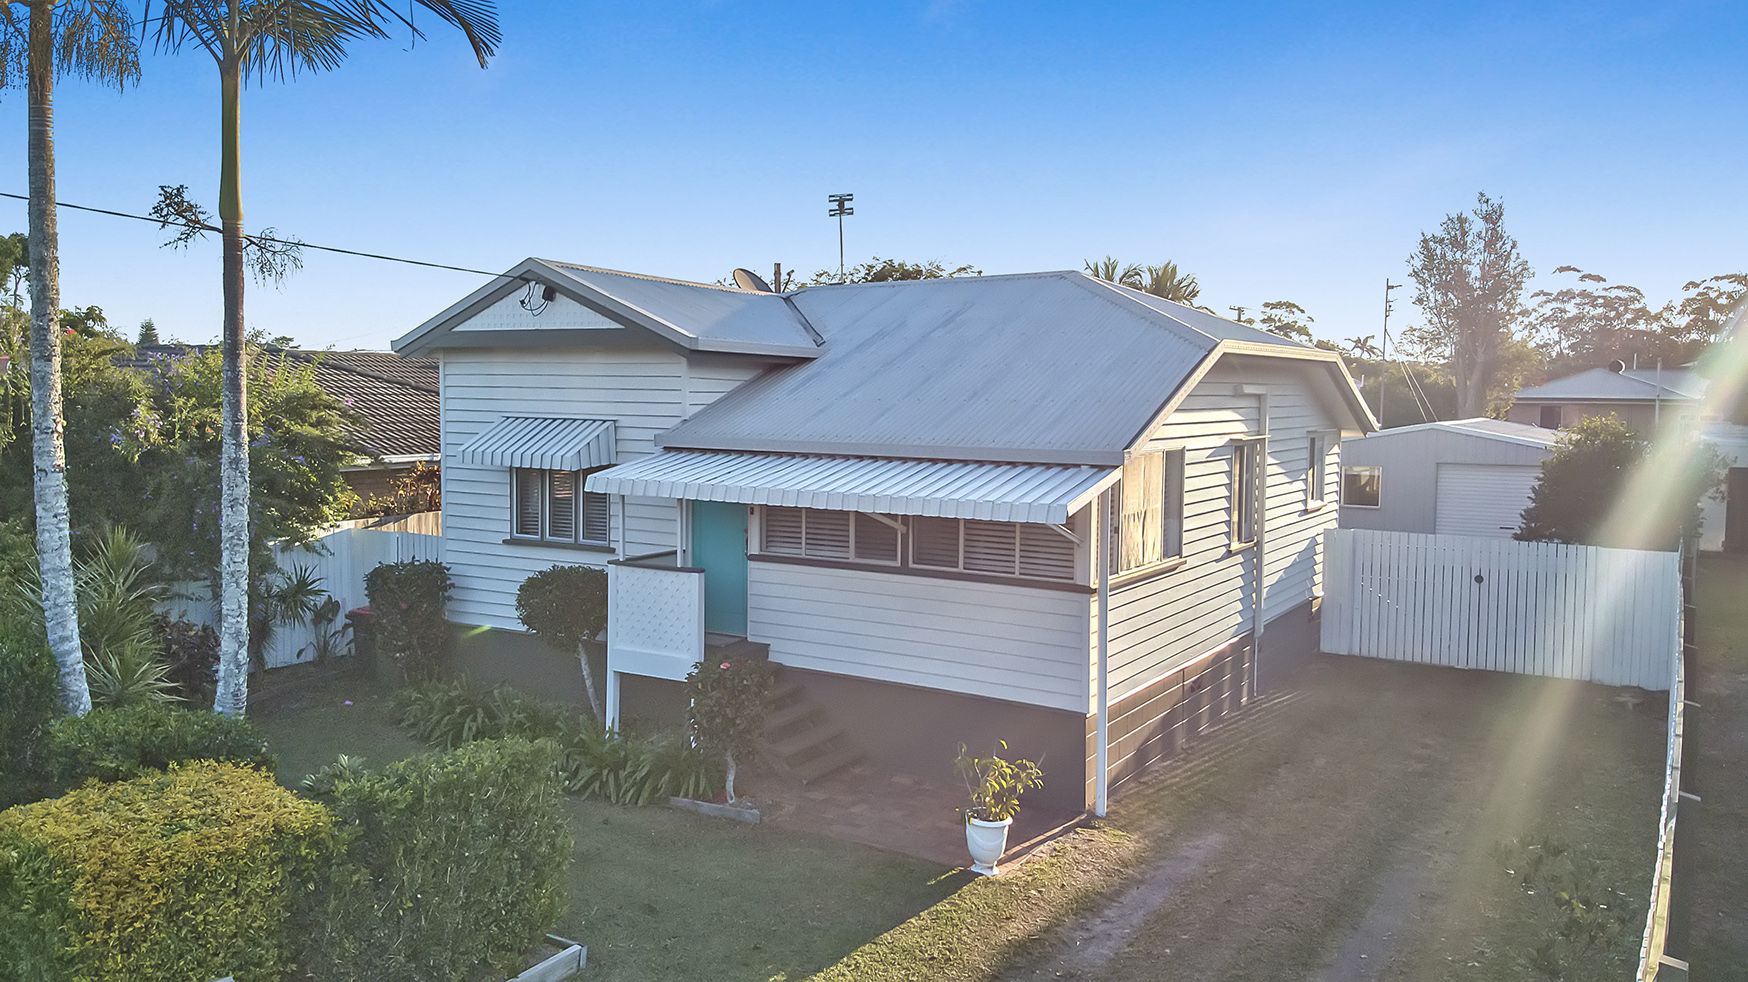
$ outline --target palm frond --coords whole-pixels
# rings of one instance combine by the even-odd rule
[[[135,22],[124,0],[78,0],[54,4],[52,43],[53,70],[57,76],[73,76],[123,87],[139,79],[139,46],[134,34]],[[24,85],[29,67],[29,8],[20,3],[0,3],[0,89]]]
[[[155,17],[149,4],[147,19],[157,49],[174,52],[196,43],[221,64],[235,66],[241,77],[258,81],[283,80],[301,73],[333,70],[343,63],[353,40],[387,38],[395,25],[404,25],[419,40],[426,36],[413,20],[411,6],[425,9],[463,33],[483,68],[502,41],[493,3],[488,0],[411,0],[406,14],[384,0],[243,0],[233,20],[226,6],[209,0],[158,0]]]

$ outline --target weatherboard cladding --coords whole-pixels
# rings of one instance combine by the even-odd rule
[[[587,490],[638,497],[667,498],[1028,523],[1063,524],[1115,475],[1111,468],[856,457],[669,450],[589,476]]]
[[[532,468],[566,471],[581,471],[605,466],[615,462],[615,426],[612,420],[572,418],[526,417],[513,416],[502,419],[461,448],[460,459],[467,464],[507,468]]]
[[[669,448],[852,454],[971,460],[1113,465],[1171,395],[1215,349],[1217,339],[1081,273],[1057,273],[817,287],[792,295],[793,302],[827,340],[818,359],[769,372],[668,433],[658,442]]]

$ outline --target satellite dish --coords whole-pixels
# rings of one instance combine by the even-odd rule
[[[732,276],[736,284],[740,289],[753,292],[770,293],[774,292],[769,284],[757,274],[745,268],[735,268],[732,272]]]
[[[1625,372],[1626,366],[1623,361],[1617,359],[1610,362],[1608,366],[1609,371],[1618,374]]]

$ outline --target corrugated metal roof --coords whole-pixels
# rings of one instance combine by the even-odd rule
[[[803,319],[784,296],[546,260],[546,264],[551,269],[592,290],[615,299],[684,336],[694,339],[698,350],[739,351],[743,346],[796,348],[799,353],[812,354],[817,344]]]
[[[1461,420],[1428,422],[1381,430],[1361,438],[1368,441],[1384,441],[1403,438],[1413,438],[1430,430],[1437,430],[1543,448],[1552,447],[1559,439],[1558,431],[1528,424],[1489,418],[1473,418]]]
[[[1605,367],[1593,368],[1521,390],[1516,394],[1517,401],[1619,401],[1696,400],[1704,397],[1707,380],[1688,367],[1665,367],[1660,373],[1655,369],[1636,368],[1616,373]]]
[[[585,488],[592,492],[635,496],[1048,524],[1067,524],[1071,515],[1113,480],[1119,472],[1112,468],[857,457],[669,450],[590,475]]]
[[[793,295],[793,302],[827,340],[819,358],[769,373],[730,394],[660,438],[664,447],[1097,464],[1120,463],[1122,451],[1214,349],[1218,340],[1078,272],[813,287]]]
[[[556,470],[577,471],[609,465],[616,459],[614,421],[593,419],[509,416],[494,424],[461,448],[460,459],[467,464],[498,467],[523,467]]]

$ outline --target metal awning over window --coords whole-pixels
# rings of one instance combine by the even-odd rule
[[[840,456],[668,450],[596,473],[587,480],[588,491],[621,495],[909,515],[1061,525],[1120,475],[1117,469],[1094,466],[999,463]]]
[[[459,456],[462,463],[511,468],[533,468],[564,471],[578,471],[607,466],[615,462],[615,426],[613,421],[594,419],[512,416],[503,418],[462,447]]]

